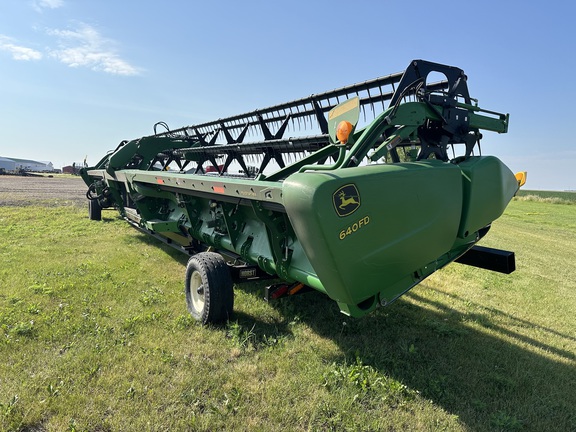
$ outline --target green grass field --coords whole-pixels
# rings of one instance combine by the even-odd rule
[[[393,304],[359,320],[340,315],[336,304],[316,291],[269,304],[260,299],[264,283],[236,286],[234,320],[221,327],[199,327],[186,313],[183,289],[185,257],[132,229],[112,212],[105,212],[103,222],[89,222],[85,210],[74,207],[0,207],[0,431],[116,431],[219,430],[260,431],[575,431],[576,423],[576,206],[522,198],[513,201],[504,216],[496,222],[482,244],[516,251],[517,271],[508,276],[452,263]]]
[[[576,204],[576,192],[566,191],[542,191],[524,190],[522,189],[518,191],[517,198],[519,200],[528,200],[540,202],[545,202],[559,204]]]

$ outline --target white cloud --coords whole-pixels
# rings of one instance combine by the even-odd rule
[[[77,30],[48,30],[48,34],[59,38],[59,49],[50,50],[50,55],[70,67],[87,67],[96,71],[101,71],[112,74],[130,76],[137,75],[141,72],[120,57],[113,48],[113,42],[102,37],[97,30],[88,25],[81,23]]]
[[[56,9],[62,7],[64,4],[63,0],[33,0],[32,5],[36,11],[41,12],[45,9]]]
[[[0,35],[0,51],[4,51],[11,54],[13,59],[23,61],[39,60],[43,57],[42,53],[34,49],[19,45],[15,44],[12,39],[5,36]]]

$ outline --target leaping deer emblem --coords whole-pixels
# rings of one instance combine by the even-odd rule
[[[341,202],[339,206],[340,209],[345,209],[348,205],[353,204],[354,204],[358,205],[359,203],[355,198],[354,196],[346,197],[346,195],[344,191],[340,191],[339,194],[338,193]]]

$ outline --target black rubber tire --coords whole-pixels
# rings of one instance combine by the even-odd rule
[[[88,205],[89,219],[91,220],[100,221],[102,218],[101,214],[102,212],[102,208],[100,205],[99,201],[97,199],[93,199],[88,201]]]
[[[185,285],[186,302],[189,313],[198,321],[204,324],[224,322],[231,318],[233,311],[234,296],[232,279],[227,264],[220,254],[209,252],[202,252],[191,257],[187,263]]]

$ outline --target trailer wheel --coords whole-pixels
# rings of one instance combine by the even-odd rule
[[[234,296],[232,279],[227,265],[220,254],[209,252],[202,252],[191,257],[187,263],[185,285],[185,289],[187,308],[190,313],[195,319],[203,324],[224,322],[232,316]]]
[[[91,220],[100,221],[101,219],[102,208],[100,205],[99,201],[96,199],[90,199],[88,202],[89,219]]]

